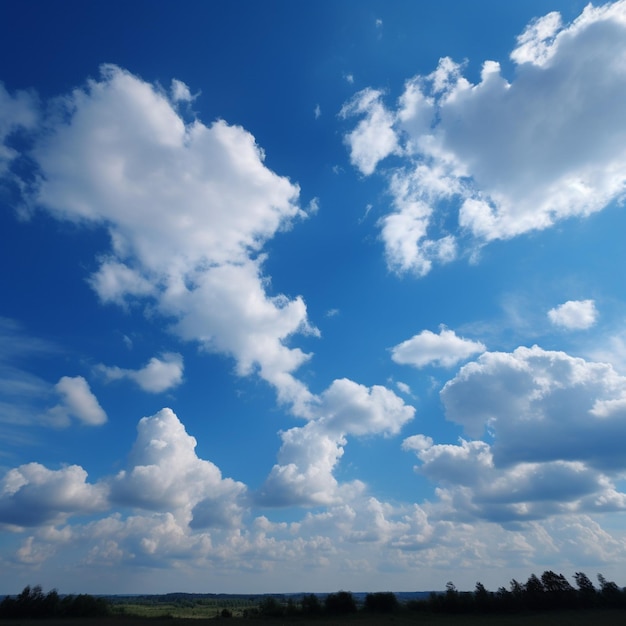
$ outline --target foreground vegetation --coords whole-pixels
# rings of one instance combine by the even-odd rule
[[[305,594],[286,596],[220,596],[181,594],[127,597],[60,596],[55,589],[45,595],[40,587],[27,587],[17,596],[4,598],[0,605],[0,619],[16,621],[50,619],[49,624],[65,624],[80,617],[80,623],[89,618],[98,619],[98,624],[134,624],[151,617],[150,624],[155,626],[163,621],[171,626],[193,618],[194,623],[235,618],[257,620],[266,625],[319,623],[325,625],[353,623],[357,624],[412,623],[441,626],[457,624],[486,624],[515,626],[525,624],[531,619],[534,626],[556,623],[577,626],[600,620],[604,626],[624,623],[626,615],[626,591],[598,574],[598,587],[581,571],[574,575],[575,587],[561,574],[546,570],[539,578],[534,574],[524,583],[513,580],[508,588],[501,587],[495,592],[489,591],[479,582],[473,592],[459,592],[451,581],[444,592],[432,593],[426,598],[401,601],[392,591],[356,595],[346,591],[327,594]]]

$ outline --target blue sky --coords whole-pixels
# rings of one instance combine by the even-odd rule
[[[626,168],[626,1],[592,6],[579,1],[449,2],[184,2],[64,2],[0,2],[0,458],[0,592],[11,593],[36,582],[65,593],[260,592],[442,589],[448,580],[470,590],[478,579],[491,589],[546,569],[621,577],[625,563],[626,297],[623,284]]]

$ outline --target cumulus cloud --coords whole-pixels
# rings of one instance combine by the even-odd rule
[[[478,353],[484,352],[486,348],[482,343],[458,337],[454,331],[442,327],[438,335],[427,329],[392,348],[392,360],[397,363],[421,368],[431,364],[443,367],[451,367],[464,360]]]
[[[438,501],[431,514],[460,521],[478,518],[504,524],[581,513],[626,510],[626,495],[619,490],[617,482],[626,470],[626,457],[620,444],[626,434],[626,378],[616,373],[609,364],[591,362],[559,352],[547,351],[535,346],[531,348],[520,347],[511,353],[484,353],[477,360],[462,367],[459,373],[440,391],[447,419],[460,424],[474,440],[462,440],[457,444],[435,444],[430,437],[418,433],[404,440],[403,449],[415,452],[421,463],[415,469],[438,485]],[[486,433],[493,442],[479,440]]]
[[[177,103],[191,100],[189,88],[178,80],[172,83],[171,95],[114,65],[104,65],[99,80],[91,80],[64,98],[64,114],[47,120],[48,132],[36,141],[32,154],[42,174],[27,198],[32,205],[41,207],[60,219],[99,224],[108,229],[112,246],[108,254],[101,256],[99,268],[89,280],[103,302],[125,305],[145,300],[157,306],[148,307],[174,319],[172,330],[186,339],[200,342],[205,348],[233,356],[242,375],[255,371],[278,390],[280,399],[295,404],[301,412],[311,394],[292,374],[309,356],[298,349],[287,347],[286,340],[296,333],[318,333],[309,323],[303,298],[268,293],[270,282],[263,272],[262,246],[280,229],[286,229],[294,219],[307,215],[298,205],[299,187],[264,166],[264,153],[248,131],[219,119],[208,126],[197,119],[187,124],[178,113]]]
[[[521,461],[583,461],[599,469],[622,468],[626,462],[626,457],[618,443],[626,433],[626,417],[623,400],[626,396],[626,377],[619,375],[609,364],[586,361],[561,352],[545,351],[535,345],[531,348],[521,347],[510,353],[485,353],[476,361],[465,365],[454,379],[448,382],[441,392],[447,418],[461,425],[470,436],[481,437],[486,427],[497,434],[493,449],[496,465],[503,465]]]
[[[588,329],[595,324],[597,317],[597,312],[594,300],[591,299],[578,301],[568,301],[548,311],[548,317],[553,324],[564,328],[570,330]]]
[[[105,509],[107,504],[107,491],[104,485],[92,485],[86,482],[87,474],[83,468],[73,465],[57,470],[51,470],[38,463],[29,463],[10,470],[5,475],[0,483],[0,524],[23,527],[63,522],[70,514],[86,514]]]
[[[97,369],[109,380],[129,379],[135,382],[142,390],[153,393],[159,393],[180,385],[183,379],[184,368],[182,355],[175,353],[165,353],[159,357],[153,357],[142,369],[134,370],[100,365]]]
[[[470,252],[490,241],[514,237],[530,231],[544,229],[570,216],[586,217],[623,197],[626,181],[626,117],[620,104],[626,96],[626,69],[618,61],[626,52],[626,4],[623,0],[600,7],[589,5],[573,23],[563,26],[558,13],[551,13],[531,23],[520,37],[511,57],[518,67],[512,80],[505,79],[497,62],[485,60],[479,82],[472,84],[463,76],[463,66],[446,57],[430,75],[419,75],[409,79],[395,109],[384,105],[381,92],[369,88],[357,94],[343,109],[343,114],[362,117],[356,128],[345,135],[353,163],[365,175],[373,174],[379,162],[391,154],[403,155],[403,162],[385,169],[394,211],[381,219],[381,230],[389,266],[396,271],[426,275],[434,263],[449,262],[463,245]],[[441,225],[457,222],[447,230]],[[563,101],[572,104],[563,110]]]
[[[448,500],[453,505],[447,515],[460,520],[479,518],[503,524],[539,519],[545,519],[555,515],[610,510],[624,510],[626,506],[626,495],[616,491],[615,486],[605,474],[580,462],[558,461],[535,463],[518,463],[505,468],[495,466],[491,446],[484,441],[462,441],[457,445],[413,446],[422,464],[415,469],[439,485],[439,496],[442,501]]]
[[[281,433],[282,444],[276,463],[258,495],[259,502],[270,505],[315,505],[335,503],[343,499],[352,499],[365,488],[359,481],[339,485],[333,473],[344,452],[348,435],[359,436],[375,434],[397,434],[404,425],[413,418],[415,410],[389,389],[381,386],[366,387],[347,379],[336,380],[317,399],[314,410],[314,418],[303,427],[296,427]]]
[[[107,415],[92,392],[86,380],[81,376],[72,377],[64,376],[58,382],[54,388],[61,398],[61,402],[49,410],[46,415],[55,425],[64,426],[68,425],[72,417],[88,425],[96,426],[104,424],[107,420]]]
[[[87,471],[75,464],[55,471],[37,463],[29,463],[7,471],[0,481],[0,524],[17,529],[21,527],[45,527],[64,524],[70,516],[106,511],[116,507],[128,507],[136,511],[135,519],[143,519],[147,538],[150,525],[163,529],[163,520],[170,520],[166,526],[177,529],[178,534],[186,536],[192,531],[240,528],[247,505],[246,488],[244,484],[222,476],[220,471],[213,463],[199,458],[195,452],[196,440],[188,434],[177,416],[169,409],[163,409],[156,414],[139,420],[137,438],[129,457],[128,468],[91,484],[87,482]],[[128,522],[121,522],[119,513],[94,524],[108,527],[112,522],[119,529]],[[195,544],[195,540],[187,538],[190,543]],[[147,512],[153,519],[142,514]]]
[[[238,522],[242,514],[246,489],[244,485],[229,478],[223,478],[219,469],[211,462],[198,458],[195,451],[197,441],[185,431],[185,427],[171,409],[163,409],[153,416],[142,418],[137,427],[138,435],[130,455],[129,468],[118,473],[110,482],[111,498],[113,502],[138,509],[144,509],[161,512],[167,511],[194,527],[232,525]]]

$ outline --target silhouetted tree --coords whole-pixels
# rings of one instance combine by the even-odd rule
[[[597,603],[597,592],[593,584],[586,574],[577,571],[574,576],[578,589],[577,594],[579,606],[590,607]]]
[[[491,595],[481,582],[477,582],[475,588],[473,596],[474,604],[477,611],[481,612],[485,612],[490,609],[492,604],[491,599],[492,601]]]
[[[284,608],[280,602],[276,598],[272,596],[268,596],[263,598],[259,604],[259,611],[261,615],[269,617],[278,617],[283,616],[284,612]]]
[[[366,595],[364,608],[368,611],[373,612],[388,613],[397,610],[399,606],[397,598],[393,592],[377,592],[375,593],[369,593]]]
[[[327,612],[337,614],[343,614],[357,612],[357,607],[356,602],[351,592],[340,591],[338,592],[329,594],[325,600],[325,608]]]
[[[597,576],[600,586],[600,594],[602,602],[605,606],[620,606],[623,602],[623,595],[620,589],[615,582],[607,581],[602,574],[598,574]]]
[[[318,614],[322,611],[322,606],[320,602],[318,597],[314,594],[308,594],[304,595],[301,601],[302,613],[309,615]]]

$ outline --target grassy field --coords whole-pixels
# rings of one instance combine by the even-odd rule
[[[228,624],[257,624],[261,626],[284,626],[292,624],[298,626],[364,626],[387,625],[402,626],[406,625],[437,626],[586,626],[592,624],[599,626],[624,626],[626,622],[626,610],[594,610],[592,611],[559,611],[540,613],[526,613],[514,615],[451,615],[401,612],[389,615],[373,615],[362,612],[354,615],[334,618],[330,617],[309,618],[295,617],[245,619],[241,618],[221,619],[194,616],[172,618],[128,616],[119,615],[105,618],[52,620],[1,620],[0,625],[5,626],[154,626],[208,626],[217,622]]]

